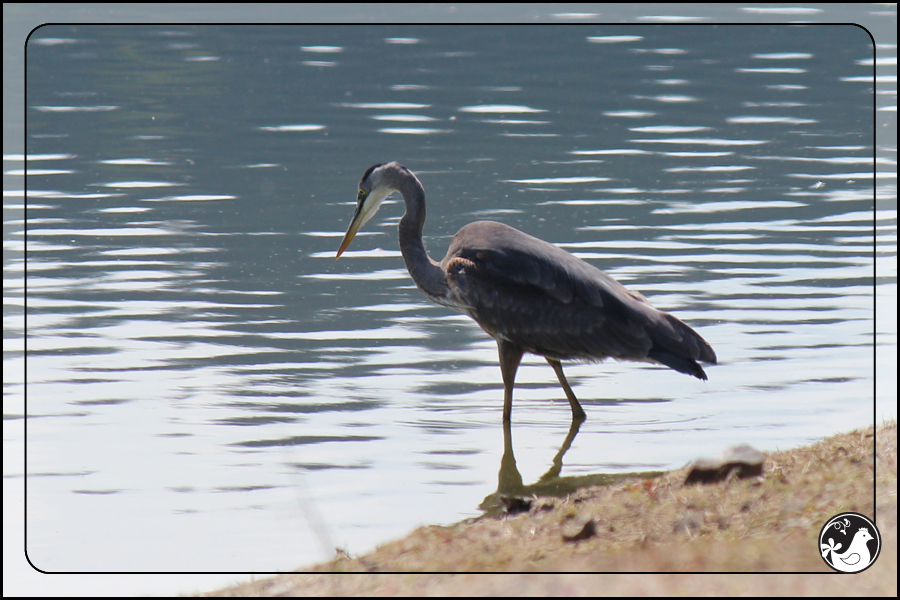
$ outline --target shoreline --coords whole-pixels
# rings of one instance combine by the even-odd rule
[[[506,595],[689,594],[693,595],[758,594],[897,596],[897,428],[894,422],[874,427],[839,434],[808,446],[766,454],[762,475],[741,479],[732,475],[717,483],[685,485],[688,466],[652,477],[628,476],[607,485],[587,487],[562,498],[535,496],[522,512],[497,516],[486,515],[448,526],[425,526],[357,558],[340,553],[330,561],[283,574],[201,594],[205,596],[340,595]],[[818,534],[827,519],[847,510],[873,517],[882,536],[882,554],[869,569],[853,577],[822,577],[833,572],[818,555]],[[773,577],[757,577],[753,573],[784,573]],[[507,572],[505,576],[475,574]],[[621,573],[645,573],[650,575],[628,576]],[[744,573],[728,576],[711,573]]]

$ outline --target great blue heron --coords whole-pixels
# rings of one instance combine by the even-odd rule
[[[356,211],[336,255],[340,257],[363,225],[374,216],[384,200],[393,192],[401,193],[407,209],[399,223],[399,246],[408,270],[419,289],[434,302],[467,314],[497,341],[504,389],[503,422],[510,422],[515,374],[525,351],[543,356],[554,370],[571,406],[574,421],[586,417],[564,374],[560,361],[566,359],[595,361],[607,358],[655,362],[706,381],[707,376],[697,361],[716,363],[716,356],[710,345],[692,329],[670,314],[655,309],[643,295],[629,290],[600,270],[556,246],[498,222],[478,221],[466,225],[455,235],[443,260],[439,263],[428,257],[421,236],[426,214],[424,187],[412,172],[396,162],[372,165],[364,174],[359,185]]]

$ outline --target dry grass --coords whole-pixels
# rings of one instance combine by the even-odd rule
[[[565,499],[538,498],[529,512],[501,518],[482,518],[447,527],[422,527],[403,539],[385,544],[364,557],[338,556],[330,562],[310,568],[311,573],[284,575],[222,590],[215,595],[660,595],[897,595],[896,423],[879,427],[876,447],[871,429],[839,435],[811,446],[767,455],[763,477],[742,480],[734,478],[716,484],[683,486],[685,470],[674,471],[653,479],[631,479],[608,486],[583,489]],[[840,512],[853,511],[872,516],[877,506],[877,524],[883,536],[883,550],[878,562],[862,574],[850,577],[833,576],[818,555],[817,535],[827,519]],[[583,541],[565,542],[562,533],[576,520],[579,524],[592,519],[597,533]],[[745,572],[744,576],[665,574],[632,576],[586,574],[609,573]],[[401,573],[498,572],[517,573],[502,576]],[[339,576],[334,573],[359,572],[371,575]],[[751,573],[796,573],[760,577]],[[872,495],[875,480],[879,496]],[[540,576],[536,571],[557,573]]]

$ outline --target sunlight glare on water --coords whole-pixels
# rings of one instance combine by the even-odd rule
[[[182,27],[53,26],[38,29],[28,48],[28,159],[7,156],[8,176],[27,172],[27,220],[7,220],[7,245],[21,256],[5,264],[7,295],[27,293],[25,345],[5,357],[4,371],[25,367],[25,381],[7,380],[7,395],[27,390],[27,548],[32,562],[46,571],[264,571],[289,569],[328,557],[321,531],[337,546],[358,553],[423,523],[447,523],[479,514],[479,504],[496,490],[504,443],[501,425],[503,394],[496,345],[470,318],[429,303],[409,278],[396,243],[402,199],[389,200],[338,261],[334,256],[354,210],[355,184],[369,165],[396,159],[417,173],[428,198],[425,244],[439,261],[457,229],[478,218],[501,221],[572,251],[686,322],[713,345],[719,358],[704,383],[656,365],[614,362],[566,365],[566,373],[588,416],[563,459],[563,476],[669,469],[743,441],[764,450],[789,447],[873,422],[873,387],[889,398],[880,418],[896,415],[896,386],[873,376],[873,313],[876,296],[896,309],[896,216],[895,161],[873,162],[870,38],[855,27],[802,28],[680,27],[544,27],[536,37],[516,28]],[[526,483],[545,474],[568,433],[572,411],[544,359],[527,356],[517,376],[512,431],[517,468]],[[896,355],[896,321],[883,335],[888,357]]]

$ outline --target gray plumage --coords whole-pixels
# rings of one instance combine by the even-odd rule
[[[563,373],[560,360],[598,361],[608,357],[624,360],[653,361],[706,381],[707,377],[698,361],[716,363],[716,356],[710,345],[688,326],[670,314],[657,310],[641,294],[629,290],[600,270],[560,248],[501,223],[480,220],[462,227],[453,239],[446,255],[439,264],[427,255],[421,238],[425,215],[424,188],[412,172],[395,162],[372,166],[361,179],[356,212],[337,254],[341,255],[362,225],[376,213],[382,201],[394,191],[402,193],[407,209],[399,224],[400,248],[410,274],[417,285],[431,300],[469,315],[498,342],[505,392],[503,421],[510,421],[513,385],[517,368],[524,352],[544,356],[555,371],[571,405],[575,420],[585,416]]]

